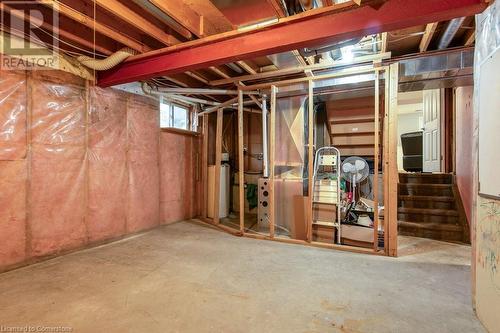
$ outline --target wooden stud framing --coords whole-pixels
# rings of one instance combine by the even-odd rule
[[[276,86],[271,86],[271,97],[270,120],[269,124],[270,128],[269,143],[269,189],[270,194],[269,209],[269,233],[271,238],[274,238],[275,226],[275,194],[274,187],[275,165],[274,167],[275,159],[275,143],[276,127],[275,129],[276,121],[276,104],[277,92],[278,90]]]
[[[388,188],[384,189],[387,194],[387,200],[384,204],[386,210],[384,216],[388,230],[388,256],[397,256],[397,207],[398,201],[397,197],[398,193],[398,179],[397,156],[397,113],[398,91],[398,62],[390,65],[389,78],[389,93],[388,128],[387,132],[388,138],[388,146],[384,148],[388,153],[387,168],[386,172],[388,173]]]
[[[388,126],[389,120],[389,74],[389,70],[385,70],[384,102],[383,141],[383,163],[382,165],[383,173],[384,201],[384,205],[389,202],[388,193],[389,183],[388,185],[389,174],[388,170],[389,136]],[[387,219],[389,218],[388,210],[389,206],[385,206],[384,209],[384,217],[383,221],[384,229],[384,251],[385,255],[389,255],[389,231]]]
[[[381,52],[383,53],[387,52],[387,43],[388,45],[387,38],[388,34],[389,33],[385,32],[381,34]]]
[[[378,251],[378,240],[379,218],[379,211],[378,207],[379,201],[378,197],[379,185],[379,181],[378,177],[379,171],[379,142],[380,128],[379,106],[380,102],[379,89],[379,71],[375,71],[375,101],[374,110],[375,114],[374,116],[375,120],[374,129],[374,180],[373,184],[374,202],[374,223],[373,227],[374,231],[373,240],[373,247],[374,251]]]
[[[245,213],[244,190],[245,185],[244,182],[244,141],[244,129],[243,124],[244,120],[243,101],[243,91],[239,89],[238,94],[238,157],[239,179],[239,204],[240,210],[239,214],[240,224],[240,231],[244,233],[245,227]]]
[[[308,209],[306,218],[307,224],[307,241],[312,242],[312,237],[313,203],[313,187],[314,157],[313,159],[314,151],[314,95],[313,93],[314,83],[311,79],[308,82],[308,96],[309,94],[308,103],[308,160]]]
[[[202,175],[202,217],[205,218],[207,217],[208,189],[208,146],[208,142],[209,138],[208,136],[209,132],[208,119],[208,115],[203,115],[202,118],[202,134],[203,132],[202,153],[201,169]]]
[[[309,196],[308,201],[309,211],[306,216],[307,222],[307,240],[283,239],[284,242],[357,252],[361,253],[384,254],[391,256],[397,256],[397,192],[398,176],[396,154],[397,128],[398,63],[389,66],[359,70],[301,79],[300,81],[308,81],[309,104],[308,111],[309,132],[308,147]],[[374,174],[374,222],[373,249],[366,249],[349,246],[316,242],[312,241],[312,202],[314,147],[314,89],[314,81],[332,77],[353,75],[371,72],[375,73],[375,119],[380,119],[380,73],[385,71],[384,125],[383,130],[383,158],[380,153],[380,121],[375,121],[375,162],[376,168]],[[255,89],[255,86],[239,86],[238,93],[238,159],[240,167],[239,181],[240,223],[238,232],[232,229],[231,233],[259,239],[283,240],[275,237],[275,208],[274,173],[276,129],[276,100],[278,91],[277,84],[282,85],[289,80],[259,85],[260,88],[270,88],[271,92],[269,151],[269,190],[270,194],[269,215],[269,236],[245,232],[244,217],[244,166],[243,143],[244,114],[243,99],[245,90]],[[222,142],[223,109],[219,106],[217,110],[216,153],[214,213],[212,224],[219,226],[219,203]],[[380,221],[378,209],[379,173],[378,167],[381,156],[383,160],[383,168],[384,200],[385,212],[383,222]],[[204,137],[203,148],[204,155],[202,160],[205,165],[208,145],[207,135],[208,127],[208,115],[204,113],[203,118]],[[380,251],[378,247],[378,226],[383,223],[384,235],[384,251]]]
[[[223,108],[218,108],[217,113],[216,141],[215,150],[216,148],[215,157],[215,163],[214,186],[214,215],[213,220],[215,224],[219,224],[219,220],[220,194],[220,174],[221,170],[222,148],[222,138],[223,116]]]

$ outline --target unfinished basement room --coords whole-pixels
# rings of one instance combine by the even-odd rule
[[[167,332],[400,333],[500,333],[500,3],[491,0],[1,0],[0,57],[0,332],[163,333]]]

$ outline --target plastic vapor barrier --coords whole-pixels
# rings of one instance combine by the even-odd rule
[[[160,157],[159,105],[157,100],[116,90],[91,87],[83,80],[61,71],[0,72],[0,271],[38,258],[65,252],[97,242],[117,238],[126,234],[148,229],[160,224],[190,218],[196,214],[194,158],[193,154],[198,137],[163,132],[162,146],[165,151]],[[160,220],[160,201],[163,207]]]

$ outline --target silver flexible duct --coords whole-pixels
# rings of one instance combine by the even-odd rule
[[[123,48],[104,59],[96,59],[86,56],[80,56],[76,58],[80,63],[86,67],[97,71],[101,71],[108,70],[114,67],[122,62],[129,57],[138,53],[130,48]]]

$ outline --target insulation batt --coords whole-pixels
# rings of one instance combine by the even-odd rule
[[[40,258],[59,254],[155,227],[159,225],[194,217],[200,211],[195,188],[201,184],[195,180],[193,155],[200,143],[198,137],[159,131],[159,104],[157,100],[116,90],[91,87],[83,80],[61,71],[37,70],[28,72],[0,71],[0,272]]]

